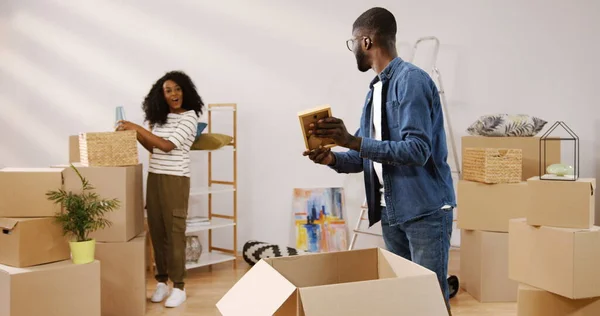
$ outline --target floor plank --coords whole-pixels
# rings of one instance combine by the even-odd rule
[[[148,302],[146,315],[155,316],[159,315],[172,316],[221,315],[214,305],[227,291],[250,267],[243,260],[239,259],[235,270],[232,262],[219,264],[209,267],[194,269],[189,271],[186,288],[188,301],[178,308],[166,308],[161,304]],[[456,297],[451,300],[453,316],[461,315],[468,316],[516,316],[516,303],[480,303],[474,299],[467,293],[461,290]],[[459,275],[460,255],[458,250],[451,250],[449,270],[451,274]],[[148,297],[155,288],[155,282],[152,277],[148,275]]]

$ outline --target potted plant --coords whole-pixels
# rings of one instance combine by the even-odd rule
[[[97,193],[93,192],[94,188],[81,174],[77,168],[71,164],[71,168],[75,171],[80,180],[82,185],[82,189],[80,193],[67,192],[63,189],[47,192],[48,199],[61,206],[61,210],[55,216],[56,222],[62,226],[63,234],[65,236],[69,235],[70,239],[69,243],[71,252],[71,257],[74,264],[85,264],[94,261],[95,257],[95,239],[90,238],[89,234],[99,229],[110,227],[112,223],[108,220],[104,218],[104,213],[115,210],[119,205],[118,199],[102,199]]]

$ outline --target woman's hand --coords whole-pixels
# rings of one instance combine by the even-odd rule
[[[115,130],[120,131],[133,130],[138,131],[140,127],[140,126],[134,123],[128,121],[120,120],[122,121],[118,121],[117,129]]]

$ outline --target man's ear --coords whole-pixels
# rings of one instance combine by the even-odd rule
[[[364,45],[366,50],[370,50],[368,49],[372,48],[372,44],[373,45],[372,41],[370,37],[364,37],[363,39]]]

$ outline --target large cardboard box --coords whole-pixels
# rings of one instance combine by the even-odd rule
[[[218,309],[224,316],[237,315],[286,315],[337,316],[392,315],[401,310],[403,314],[414,316],[449,315],[435,274],[431,271],[382,249],[367,249],[264,259],[251,268],[226,294],[217,304]]]
[[[73,163],[83,177],[85,177],[95,189],[94,191],[103,198],[110,199],[118,199],[120,203],[120,207],[113,211],[105,214],[106,219],[112,222],[111,226],[97,231],[90,234],[90,237],[95,239],[100,242],[123,242],[128,241],[135,237],[144,231],[143,173],[142,165],[119,167],[85,167],[78,163]],[[74,170],[71,167],[64,169],[65,184],[64,185],[66,191],[72,191],[77,193],[81,192],[81,181]],[[61,169],[65,166],[57,166]]]
[[[146,296],[145,235],[144,233],[128,242],[114,243],[97,242],[96,247],[96,259],[100,261],[101,267],[101,290],[102,316],[143,316],[146,312]]]
[[[27,268],[17,268],[0,265],[0,316],[36,316],[40,315],[49,316],[100,316],[100,263],[96,261],[88,264],[74,265],[70,260]]]
[[[580,229],[560,228],[543,226],[539,227],[528,225],[525,219],[516,219],[510,221],[509,232],[509,277],[513,280],[523,283],[572,299],[588,298],[600,296],[600,256],[600,227],[595,226],[591,229]]]
[[[16,267],[26,267],[58,261],[66,260],[70,258],[70,249],[67,239],[63,236],[62,229],[54,220],[54,218],[0,218],[0,229],[2,229],[0,236],[0,264]]]
[[[477,300],[481,302],[517,302],[518,283],[508,278],[508,233],[489,232],[468,230],[461,230],[460,285]]]
[[[458,207],[457,218],[457,224],[460,229],[489,231],[498,232],[508,232],[509,220],[513,218],[520,218],[524,217],[528,214],[529,200],[529,195],[527,182],[504,184],[487,184],[463,180],[459,180],[457,190],[457,203]]]
[[[581,178],[575,181],[541,180],[537,177],[533,177],[527,180],[530,190],[530,201],[529,211],[527,215],[527,223],[531,225],[560,227],[571,228],[583,228],[588,229],[594,226],[595,216],[595,198],[596,180],[592,178]]]
[[[525,181],[529,178],[535,176],[539,176],[540,158],[540,137],[496,137],[474,136],[463,136],[461,140],[462,154],[464,158],[466,148],[513,148],[522,150],[522,161],[523,165],[522,180]],[[560,142],[554,141],[541,142],[542,149],[541,153],[543,158],[544,150],[544,146],[548,147],[545,152],[546,156],[546,164],[542,171],[548,166],[555,163],[560,163],[561,155],[560,146]]]
[[[61,210],[60,206],[49,200],[46,193],[51,190],[58,190],[63,188],[63,172],[64,168],[4,168],[0,170],[0,217],[51,217]]]
[[[596,316],[600,315],[600,297],[595,298],[581,299],[574,300],[558,295],[530,286],[524,284],[520,284],[518,297],[517,312],[517,316]]]

